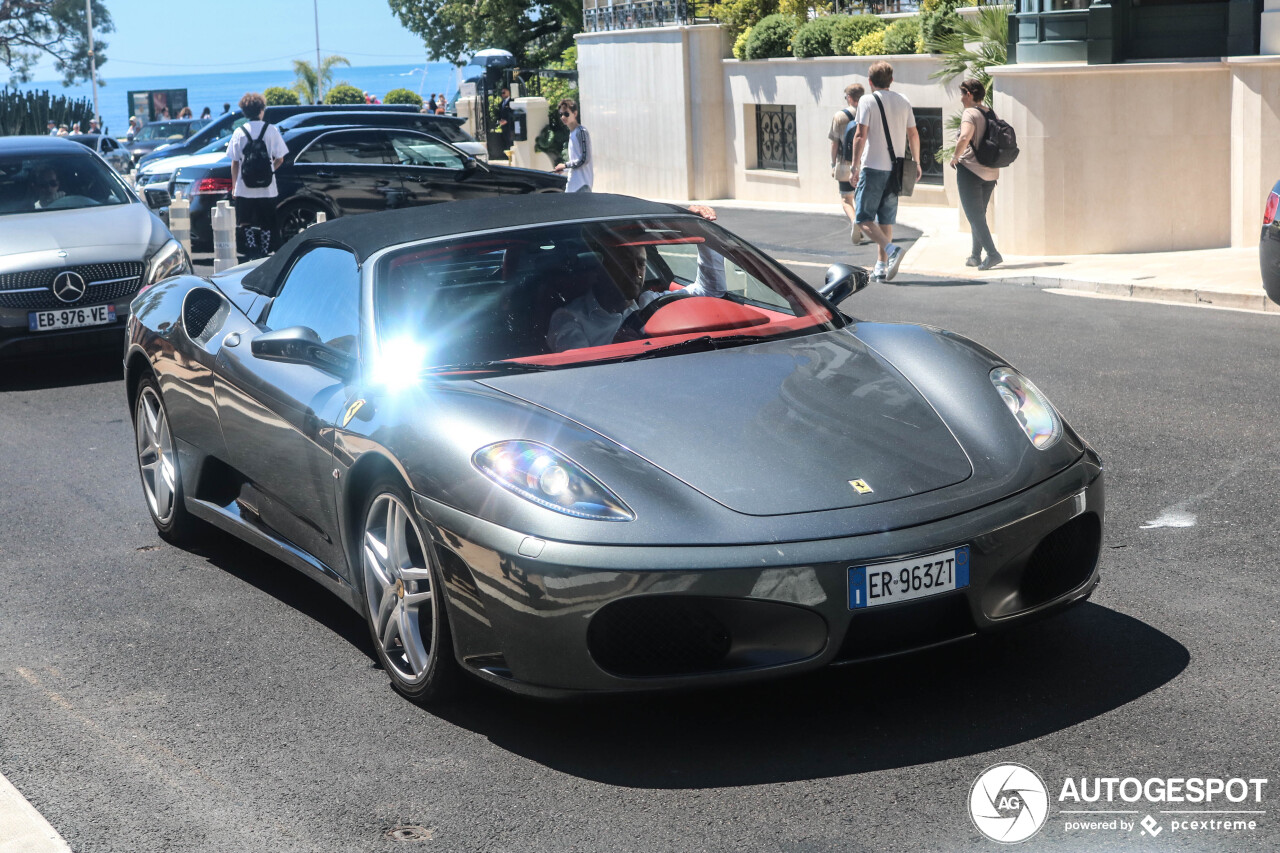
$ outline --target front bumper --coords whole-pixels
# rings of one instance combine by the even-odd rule
[[[444,577],[457,657],[461,665],[491,682],[516,691],[547,696],[737,683],[926,648],[1041,616],[1086,599],[1096,586],[1105,500],[1101,463],[1089,452],[1072,467],[1021,494],[960,515],[911,528],[830,540],[710,547],[618,547],[535,540],[415,494],[415,503],[434,539],[436,555]],[[898,604],[851,611],[848,601],[848,568],[945,550],[970,545],[970,582],[967,588]]]

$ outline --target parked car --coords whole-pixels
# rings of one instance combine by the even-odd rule
[[[208,123],[209,119],[175,119],[157,121],[145,124],[126,146],[136,166],[143,156],[188,138]]]
[[[135,184],[148,206],[164,218],[171,199],[169,192],[169,184],[176,169],[185,166],[204,166],[213,164],[223,160],[232,137],[229,135],[218,138],[194,153],[156,159],[139,168],[135,175]]]
[[[79,143],[101,155],[117,172],[124,174],[128,172],[132,164],[132,158],[129,152],[115,138],[100,134],[70,134],[66,138]]]
[[[406,128],[419,131],[442,139],[464,153],[482,160],[489,159],[486,147],[463,129],[464,119],[458,117],[417,113],[376,111],[335,111],[331,112],[305,113],[285,118],[277,124],[281,132],[296,128],[323,125],[351,125]]]
[[[559,174],[481,163],[441,140],[416,131],[386,128],[318,126],[287,131],[283,137],[290,151],[276,175],[278,190],[278,218],[281,242],[315,223],[321,211],[330,219],[397,208],[497,195],[564,191],[565,179]],[[190,201],[192,251],[212,250],[211,211],[218,201],[231,198],[231,163],[224,159],[213,165],[177,168],[169,184],[170,197],[181,191]]]
[[[401,694],[424,703],[445,697],[462,671],[499,687],[538,695],[647,690],[752,681],[928,647],[1032,620],[1086,600],[1096,586],[1104,510],[1102,462],[1028,378],[983,346],[931,326],[853,321],[836,306],[868,283],[867,270],[833,264],[821,292],[717,224],[673,206],[598,193],[478,200],[336,220],[305,231],[267,260],[210,277],[171,278],[136,300],[124,359],[145,506],[161,535],[177,543],[201,535],[200,520],[233,533],[307,575],[365,616],[382,667]],[[578,322],[593,338],[567,342],[562,332]]]
[[[124,181],[100,158],[80,144],[58,137],[0,137],[0,356],[19,356],[120,342],[130,300],[144,286],[189,269],[187,256],[159,219],[145,207]]]
[[[159,158],[194,153],[219,138],[229,137],[234,130],[246,121],[241,112],[237,109],[212,120],[188,139],[176,142],[165,148],[143,156],[138,162],[139,168]],[[265,108],[264,119],[270,123],[277,123],[287,117],[303,113],[330,111],[417,112],[418,108],[411,105],[379,105],[358,104],[354,105],[291,105],[269,106]]]
[[[1266,202],[1263,219],[1263,225],[1260,237],[1260,264],[1264,289],[1270,299],[1274,302],[1280,303],[1280,222],[1277,218],[1280,205],[1280,180],[1273,187]]]

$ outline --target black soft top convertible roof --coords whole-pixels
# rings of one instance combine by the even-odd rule
[[[361,264],[376,252],[393,245],[484,230],[516,228],[544,223],[628,216],[669,216],[674,213],[689,213],[681,207],[619,195],[588,193],[541,193],[451,202],[342,218],[312,226],[290,240],[275,254],[245,276],[241,283],[248,289],[269,294],[274,292],[276,284],[295,258],[315,245],[339,245],[353,252]]]

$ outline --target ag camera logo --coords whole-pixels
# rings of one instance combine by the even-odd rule
[[[1024,841],[1032,837],[1043,827],[1048,815],[1048,798],[1046,785],[1037,773],[1024,765],[1013,763],[1002,763],[991,766],[976,779],[970,791],[968,811],[977,830],[993,841],[1010,844]]]

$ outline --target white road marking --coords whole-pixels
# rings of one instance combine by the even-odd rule
[[[1195,514],[1179,510],[1171,507],[1155,519],[1140,526],[1140,529],[1171,528],[1185,528],[1195,526],[1197,519]]]
[[[0,853],[71,853],[71,849],[58,833],[4,776],[0,774]]]
[[[1186,528],[1195,526],[1198,517],[1190,511],[1194,505],[1213,495],[1227,483],[1245,471],[1252,463],[1247,460],[1240,460],[1233,464],[1223,477],[1208,490],[1185,499],[1163,510],[1156,518],[1141,525],[1139,529],[1176,528]]]

